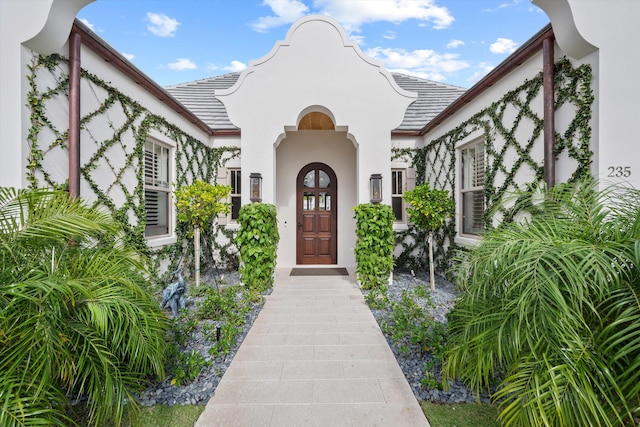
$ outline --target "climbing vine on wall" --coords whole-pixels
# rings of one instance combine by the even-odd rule
[[[429,141],[420,149],[396,149],[393,153],[395,158],[410,158],[416,173],[416,185],[427,181],[435,188],[449,190],[455,203],[456,173],[456,146],[473,133],[480,133],[484,142],[486,157],[484,184],[484,223],[487,228],[493,227],[496,221],[512,221],[518,212],[514,206],[524,207],[518,200],[506,204],[507,198],[519,191],[539,187],[543,179],[543,159],[537,159],[533,153],[534,145],[542,143],[543,120],[530,105],[542,96],[543,76],[539,73],[453,129],[439,138]],[[575,168],[569,180],[574,181],[589,175],[592,156],[589,146],[591,135],[590,121],[594,96],[591,88],[592,70],[588,64],[574,68],[569,59],[563,58],[555,64],[555,109],[570,108],[574,111],[573,117],[562,132],[556,131],[555,156],[564,155],[572,161]],[[401,250],[396,259],[396,265],[414,268],[425,268],[424,237],[414,226],[405,231],[397,233],[396,240]],[[461,248],[455,244],[455,220],[452,216],[435,237],[437,248],[435,256],[438,271],[445,274],[449,267],[450,251]]]
[[[81,90],[85,93],[92,93],[94,97],[83,97],[83,114],[80,121],[82,148],[82,155],[80,172],[83,183],[91,189],[92,194],[83,196],[107,207],[126,230],[126,237],[142,251],[155,256],[156,269],[162,257],[170,261],[169,271],[173,271],[182,253],[187,252],[184,258],[187,264],[194,255],[183,242],[186,231],[181,227],[176,228],[178,243],[153,251],[147,245],[145,237],[146,214],[144,191],[144,146],[149,137],[160,134],[175,144],[175,173],[172,184],[179,188],[198,179],[207,182],[215,182],[218,170],[228,160],[239,155],[239,147],[211,148],[159,115],[155,114],[99,77],[81,69]],[[59,54],[33,57],[27,78],[29,89],[27,97],[31,123],[28,135],[29,150],[26,175],[30,186],[66,187],[65,176],[68,156],[68,95],[69,89],[68,60]],[[224,235],[226,242],[218,248],[224,255],[234,252],[230,232],[216,226],[205,239],[215,245],[217,235]]]

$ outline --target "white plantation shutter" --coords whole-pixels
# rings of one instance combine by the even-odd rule
[[[391,190],[392,196],[391,203],[395,218],[395,222],[404,222],[404,211],[405,213],[404,201],[402,197],[406,188],[406,184],[405,177],[406,175],[405,170],[399,169],[394,169],[392,172],[392,177]]]
[[[145,235],[149,237],[169,234],[169,193],[170,189],[169,174],[169,149],[161,145],[148,140],[145,145],[144,162],[144,171],[146,222]]]
[[[476,235],[483,231],[484,225],[482,220],[485,207],[484,204],[484,186],[486,159],[483,142],[478,142],[461,149],[462,167],[462,183],[461,187],[462,201],[462,233],[467,234]]]
[[[231,206],[231,220],[234,221],[238,219],[240,207],[241,207],[241,193],[242,189],[241,184],[241,169],[229,169],[230,178],[230,182],[229,184],[231,188],[230,198]]]

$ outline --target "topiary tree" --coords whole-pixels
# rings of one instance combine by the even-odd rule
[[[194,265],[196,286],[199,286],[200,280],[200,231],[209,227],[215,218],[220,214],[229,212],[230,204],[222,201],[228,197],[231,190],[230,186],[206,183],[197,179],[192,184],[178,188],[175,191],[177,214],[178,221],[185,223],[190,226],[190,230],[189,234],[193,236],[194,240]]]
[[[434,231],[443,226],[446,220],[453,215],[455,207],[455,202],[451,199],[447,190],[443,190],[431,189],[428,183],[424,183],[404,193],[403,199],[409,203],[411,207],[407,209],[410,221],[420,228],[426,230],[428,234],[428,238],[430,277],[430,283],[431,289],[435,289],[433,251],[433,235]]]

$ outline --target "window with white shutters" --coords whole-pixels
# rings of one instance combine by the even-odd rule
[[[462,169],[461,173],[462,225],[462,234],[473,235],[479,235],[484,229],[483,218],[484,208],[484,190],[485,168],[486,159],[485,155],[484,144],[480,141],[465,147],[461,150],[461,165]]]
[[[165,236],[170,234],[169,226],[170,222],[170,178],[169,174],[170,168],[170,149],[152,141],[147,141],[145,145],[144,162],[144,166],[146,221],[145,235],[148,237]]]
[[[230,219],[235,222],[238,218],[241,205],[241,169],[229,169],[229,184],[231,188],[230,196],[231,208]]]
[[[401,169],[393,169],[391,174],[392,178],[391,189],[391,202],[392,208],[395,218],[395,222],[405,222],[405,209],[403,195],[405,188],[405,171]]]

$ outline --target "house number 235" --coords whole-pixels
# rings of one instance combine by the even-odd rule
[[[607,168],[608,172],[608,177],[614,177],[619,178],[624,177],[624,178],[632,176],[631,175],[631,167],[629,166],[610,166]]]

